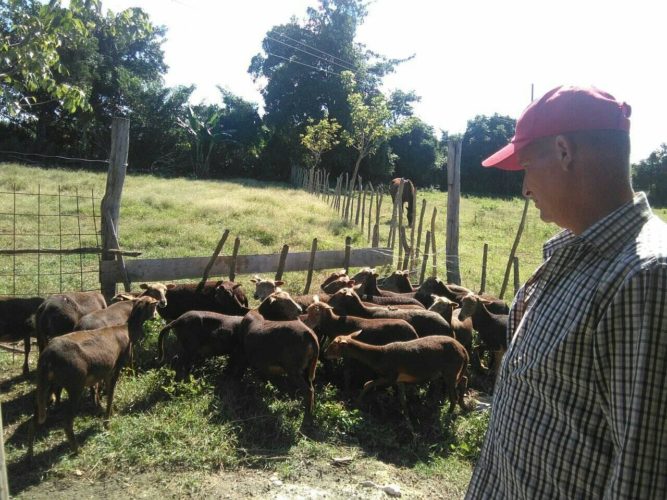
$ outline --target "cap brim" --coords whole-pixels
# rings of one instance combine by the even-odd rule
[[[510,143],[492,155],[485,159],[482,163],[482,167],[493,167],[510,171],[523,170],[518,161],[518,156],[517,154],[519,149],[515,143]]]

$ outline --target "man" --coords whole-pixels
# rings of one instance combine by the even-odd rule
[[[630,106],[595,88],[558,87],[530,105],[517,122],[516,133],[509,144],[483,162],[483,166],[525,171],[523,194],[533,200],[543,220],[553,222],[565,229],[544,245],[544,262],[517,294],[510,313],[508,329],[509,346],[498,377],[487,436],[467,493],[467,498],[543,499],[548,498],[667,498],[667,226],[653,214],[643,193],[633,194],[630,181],[629,151]]]

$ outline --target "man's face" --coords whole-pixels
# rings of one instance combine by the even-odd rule
[[[523,196],[532,199],[539,210],[541,219],[546,222],[553,222],[562,227],[568,227],[568,216],[571,205],[569,197],[572,193],[572,181],[568,171],[562,167],[560,159],[559,149],[556,145],[556,138],[552,137],[538,140],[523,148],[518,154],[519,162],[524,169]]]

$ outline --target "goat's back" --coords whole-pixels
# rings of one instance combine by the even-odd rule
[[[0,341],[14,341],[22,339],[33,331],[33,325],[30,319],[45,299],[38,297],[27,298],[7,297],[0,297]]]

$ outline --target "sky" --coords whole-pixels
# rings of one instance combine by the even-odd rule
[[[439,0],[376,0],[368,6],[368,15],[358,31],[357,40],[372,50],[392,58],[403,58],[414,54],[414,59],[399,66],[395,73],[385,78],[383,91],[414,90],[422,99],[415,107],[415,114],[439,132],[464,133],[468,121],[478,115],[502,114],[517,118],[530,102],[532,85],[535,99],[558,85],[593,85],[632,105],[631,132],[633,163],[643,159],[667,140],[667,74],[664,63],[664,21],[667,17],[667,3],[653,0],[562,0],[555,2],[512,0],[466,0],[454,2]],[[251,58],[260,51],[263,37],[271,27],[288,22],[293,15],[304,20],[307,7],[319,5],[315,0],[104,0],[102,8],[118,11],[131,6],[144,8],[155,24],[164,25],[168,30],[163,48],[169,69],[165,77],[166,85],[196,85],[194,101],[221,102],[217,84],[262,107],[259,83],[254,83],[247,71]]]

